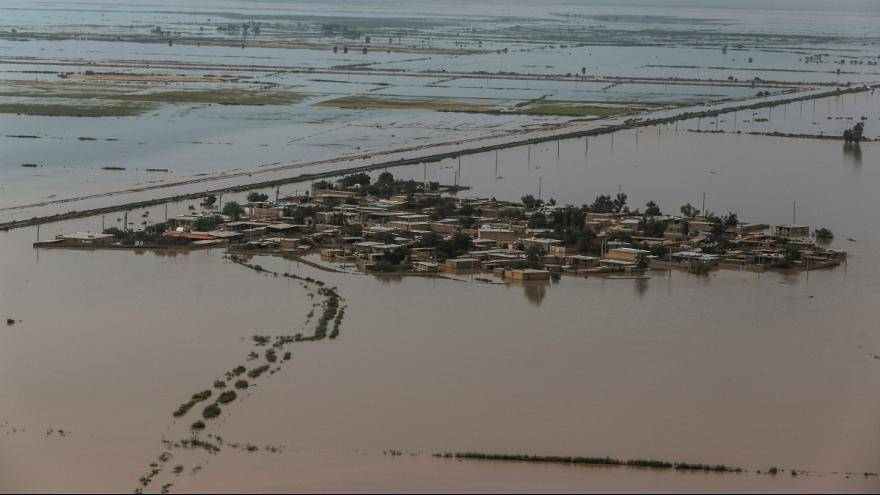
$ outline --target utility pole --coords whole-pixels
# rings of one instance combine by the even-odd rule
[[[169,204],[165,203],[164,208],[164,213],[165,221],[167,224],[168,218],[168,205]],[[102,223],[103,221],[103,216],[102,218]],[[103,222],[102,224],[102,229],[103,227]]]
[[[103,215],[101,216],[102,224],[102,228],[101,232],[104,233],[105,229],[105,216]],[[39,231],[39,227],[38,225],[38,229]],[[167,215],[165,216],[167,217]],[[166,219],[167,222],[167,218]]]
[[[37,227],[36,242],[39,243],[40,239],[40,224],[38,224]]]
[[[539,177],[538,192],[538,199],[540,202],[542,195],[542,177]]]
[[[280,190],[280,186],[276,186],[275,197],[275,203],[277,204],[279,200]]]
[[[530,170],[531,156],[531,143],[528,143],[527,147],[528,149],[528,157],[527,159],[528,167]]]
[[[702,202],[701,213],[704,218],[706,216],[705,205],[706,198],[706,194],[707,193],[703,192],[702,197]]]
[[[128,215],[128,211],[125,211],[124,214],[124,226],[123,230],[124,232],[128,232],[128,224],[127,219]]]
[[[458,173],[457,175],[460,179],[461,171],[461,155],[459,155],[458,158]]]
[[[793,208],[792,225],[796,225],[796,209],[797,203],[795,200],[793,203]]]

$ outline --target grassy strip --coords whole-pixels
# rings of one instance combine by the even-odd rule
[[[619,466],[658,469],[672,469],[682,471],[694,471],[736,473],[744,472],[741,468],[722,465],[698,464],[679,462],[672,462],[660,460],[642,459],[624,460],[606,457],[558,456],[544,456],[517,454],[500,454],[469,452],[455,453],[434,454],[433,457],[475,460],[546,463],[604,466]]]
[[[136,104],[151,103],[215,104],[226,105],[250,105],[255,106],[278,105],[287,105],[303,101],[307,95],[283,90],[261,90],[242,88],[221,87],[206,89],[197,89],[146,91],[138,92],[134,90],[150,87],[141,85],[133,88],[120,89],[116,86],[105,84],[92,84],[60,82],[14,81],[3,83],[8,86],[13,86],[14,90],[0,90],[0,97],[35,98],[57,98],[77,100],[97,100]],[[129,105],[135,107],[144,105]]]
[[[357,95],[343,97],[316,103],[311,106],[318,107],[329,107],[353,109],[384,109],[388,110],[415,109],[454,112],[466,112],[487,113],[495,111],[494,106],[469,103],[453,99],[433,98],[411,98],[407,99],[386,97]]]
[[[228,105],[248,105],[252,106],[285,105],[301,102],[306,97],[302,94],[286,91],[260,91],[232,88],[217,88],[219,89],[163,91],[151,93],[115,94],[101,97],[108,99],[132,102],[179,103],[194,103]]]
[[[566,101],[542,101],[526,105],[510,113],[530,115],[544,115],[578,117],[587,117],[602,118],[616,116],[626,114],[638,110],[645,109],[644,107],[628,106],[599,105],[588,102]]]
[[[154,105],[133,103],[125,104],[103,105],[76,105],[54,104],[20,103],[0,103],[0,113],[36,116],[67,117],[126,117],[137,116],[153,109]]]

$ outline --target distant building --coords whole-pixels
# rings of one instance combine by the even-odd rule
[[[808,226],[792,225],[777,225],[775,228],[776,235],[780,237],[791,238],[795,238],[810,237],[810,230]]]
[[[480,265],[478,260],[474,258],[456,258],[452,259],[447,259],[445,263],[445,268],[451,270],[463,270],[475,268]]]
[[[111,234],[84,232],[76,232],[78,233],[64,234],[56,237],[56,239],[62,241],[65,245],[78,246],[104,245],[110,243],[115,237]]]
[[[521,281],[540,280],[548,280],[550,277],[550,271],[546,270],[532,269],[510,269],[504,271],[505,278]]]
[[[478,238],[483,239],[491,239],[500,244],[516,243],[517,235],[515,231],[508,227],[504,226],[499,227],[490,225],[483,225],[478,231]]]
[[[413,263],[413,267],[416,272],[437,272],[439,267],[438,263],[433,262],[421,261],[417,261]]]
[[[607,254],[607,259],[629,263],[635,263],[640,258],[649,255],[651,251],[629,248],[618,248],[614,249],[610,249]]]
[[[544,238],[528,239],[525,238],[521,240],[524,249],[528,249],[530,247],[536,246],[541,249],[545,253],[550,253],[552,247],[561,244],[562,241],[555,239]]]

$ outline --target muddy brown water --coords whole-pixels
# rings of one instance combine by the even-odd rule
[[[338,287],[348,306],[339,339],[292,347],[293,360],[233,404],[207,429],[231,441],[284,446],[282,453],[249,453],[227,448],[217,455],[173,450],[175,457],[149,489],[173,482],[173,491],[469,491],[597,491],[601,490],[684,491],[877,491],[879,480],[861,473],[879,471],[880,358],[878,290],[878,147],[863,144],[860,165],[846,158],[840,143],[745,136],[701,135],[663,130],[617,133],[612,152],[609,135],[591,139],[587,164],[582,160],[583,140],[562,142],[558,169],[552,143],[532,158],[541,160],[543,196],[577,204],[621,186],[635,205],[654,199],[667,211],[689,200],[697,206],[706,190],[710,209],[770,223],[790,221],[792,201],[798,201],[798,222],[829,227],[838,235],[833,245],[851,253],[847,265],[808,274],[717,272],[708,277],[655,273],[646,281],[565,278],[545,286],[489,285],[466,276],[453,281],[418,277],[379,280],[365,275],[333,274],[274,257],[253,260],[269,269],[312,276]],[[175,422],[170,414],[179,403],[246,359],[252,334],[288,334],[301,329],[311,302],[298,282],[259,274],[224,260],[218,250],[172,255],[32,249],[33,228],[0,234],[0,316],[22,320],[0,331],[0,491],[132,490],[162,449],[161,439],[183,439],[197,412]],[[758,471],[774,467],[811,471],[797,476],[689,474],[644,470],[431,459],[431,452],[466,451],[649,458],[725,464]],[[472,194],[513,199],[529,191],[537,171],[502,155],[502,179],[495,179],[493,155],[464,163],[463,182],[473,184]],[[99,228],[101,219],[91,218],[43,227],[42,234]],[[178,477],[169,472],[179,462],[187,469]],[[385,449],[400,449],[402,457],[382,455]],[[451,162],[428,171],[448,173]]]

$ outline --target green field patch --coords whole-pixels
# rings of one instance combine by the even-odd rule
[[[315,103],[314,107],[328,107],[354,109],[379,109],[394,110],[413,109],[455,112],[489,113],[498,111],[495,104],[494,100],[481,101],[472,99],[468,100],[462,99],[435,97],[411,97],[355,95],[342,97]]]
[[[606,118],[631,113],[636,111],[649,109],[653,106],[625,104],[621,105],[590,102],[547,100],[539,100],[515,108],[511,113],[533,115]]]
[[[125,104],[99,105],[24,103],[0,103],[0,113],[36,116],[67,117],[127,117],[140,115],[153,109],[154,105],[146,104],[137,104],[133,103]]]
[[[304,101],[305,95],[289,91],[222,87],[203,89],[155,90],[148,86],[138,85],[115,86],[107,83],[86,84],[80,83],[37,81],[3,81],[0,85],[0,113],[41,116],[90,117],[124,117],[140,115],[156,108],[162,104],[207,104],[252,106],[289,105]]]
[[[287,105],[301,102],[306,97],[302,94],[288,91],[276,90],[252,90],[237,88],[217,88],[202,90],[179,90],[142,93],[117,94],[104,96],[109,99],[136,102],[173,103],[236,105],[263,106],[272,105]]]

